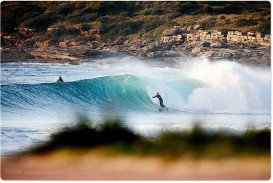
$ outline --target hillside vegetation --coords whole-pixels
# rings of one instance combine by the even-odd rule
[[[179,2],[122,2],[118,1],[114,2],[109,2],[105,1],[99,2],[92,2],[89,1],[85,2],[1,2],[1,31],[7,33],[16,35],[16,28],[28,28],[35,29],[35,36],[34,41],[42,41],[47,40],[54,41],[71,40],[78,41],[87,40],[91,41],[94,40],[111,41],[123,38],[132,39],[148,38],[156,41],[164,29],[175,26],[200,24],[206,30],[216,29],[221,30],[234,29],[244,31],[260,31],[264,33],[270,33],[270,2],[221,2],[217,1],[207,2],[189,2],[185,1]],[[80,34],[79,30],[87,31],[93,29],[98,29],[102,30],[102,37],[95,37],[91,35],[87,37]],[[48,31],[49,26],[54,31]],[[21,35],[20,39],[25,39]]]

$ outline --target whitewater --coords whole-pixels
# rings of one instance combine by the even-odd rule
[[[1,132],[2,154],[7,154],[24,149],[36,143],[40,143],[48,139],[50,134],[65,126],[75,124],[79,115],[84,115],[91,119],[94,124],[98,124],[106,118],[117,117],[125,120],[124,125],[145,136],[153,136],[165,130],[173,130],[190,129],[194,124],[198,124],[207,129],[239,132],[249,128],[270,128],[271,114],[271,73],[270,68],[251,67],[228,61],[209,62],[205,59],[193,59],[184,62],[180,60],[174,65],[147,63],[132,57],[103,59],[96,62],[84,63],[77,65],[66,64],[5,63],[1,63]],[[169,110],[161,111],[158,100],[151,97],[159,92]],[[66,83],[54,83],[60,75]]]

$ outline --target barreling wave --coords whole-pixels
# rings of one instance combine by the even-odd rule
[[[270,70],[266,69],[255,69],[238,64],[226,62],[221,62],[212,64],[207,62],[198,62],[197,64],[193,64],[185,69],[181,68],[175,69],[166,68],[162,69],[139,66],[136,66],[136,72],[129,69],[132,74],[114,75],[63,83],[22,84],[15,84],[1,85],[1,102],[2,112],[17,113],[24,113],[24,111],[33,111],[33,109],[48,109],[48,111],[62,111],[69,107],[85,109],[92,111],[103,109],[111,111],[133,111],[150,112],[157,111],[160,107],[157,99],[151,98],[159,91],[169,112],[213,113],[250,114],[270,114],[270,103],[271,99],[270,86]],[[123,66],[125,70],[129,68]]]
[[[74,125],[79,113],[91,118],[94,124],[99,123],[113,114],[125,120],[126,125],[138,133],[153,137],[165,130],[191,129],[194,122],[208,129],[222,129],[234,132],[245,130],[250,123],[257,129],[270,128],[271,96],[271,68],[256,68],[225,61],[211,62],[193,59],[191,62],[183,63],[174,68],[166,67],[151,67],[141,63],[124,62],[98,65],[90,63],[77,66],[73,65],[59,66],[48,64],[14,64],[2,65],[1,94],[2,154],[9,154],[20,149],[25,149],[28,145],[47,139],[52,132],[65,125]],[[157,98],[152,98],[158,91],[169,110],[159,113],[160,106]],[[65,80],[74,82],[56,83],[44,83],[51,82],[57,75],[62,75]]]
[[[26,110],[30,110],[33,108],[46,108],[54,110],[54,108],[61,108],[67,105],[79,106],[89,108],[105,108],[112,111],[123,110],[152,111],[157,111],[159,107],[157,103],[157,99],[152,99],[152,95],[155,95],[157,91],[156,85],[160,85],[161,89],[168,90],[167,88],[177,90],[180,94],[179,98],[186,99],[194,89],[195,89],[204,85],[202,83],[192,79],[187,79],[172,81],[161,82],[156,80],[143,77],[139,77],[131,75],[121,75],[117,76],[109,76],[64,83],[54,83],[32,84],[22,84],[2,85],[2,98],[1,102],[2,110],[9,110],[13,109]]]

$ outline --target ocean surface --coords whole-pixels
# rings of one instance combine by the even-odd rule
[[[25,150],[29,147],[43,142],[49,139],[51,134],[66,126],[74,125],[80,116],[85,115],[95,124],[100,124],[105,118],[118,117],[124,121],[124,125],[145,136],[154,136],[163,131],[191,129],[194,124],[198,124],[207,130],[218,130],[239,133],[251,128],[259,129],[271,127],[271,72],[270,68],[251,67],[227,61],[209,62],[204,59],[193,59],[184,63],[182,58],[176,65],[169,66],[164,64],[149,64],[132,57],[105,59],[96,62],[84,63],[77,65],[52,63],[48,64],[26,63],[1,63],[1,154],[7,156]],[[158,98],[152,98],[157,92],[161,95],[168,110],[160,110]],[[55,83],[59,76],[63,78],[66,83]]]

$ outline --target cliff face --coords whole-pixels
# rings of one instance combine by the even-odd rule
[[[6,47],[24,48],[45,50],[51,47],[57,48],[82,49],[89,49],[113,52],[120,51],[139,56],[149,57],[147,58],[169,57],[178,56],[180,52],[189,51],[190,54],[195,54],[199,49],[202,54],[205,49],[196,48],[193,52],[189,49],[190,45],[197,45],[195,40],[193,44],[188,40],[192,39],[189,34],[184,38],[181,33],[177,32],[174,34],[181,35],[178,41],[168,41],[168,35],[172,35],[175,32],[171,32],[173,27],[190,27],[197,30],[202,28],[204,32],[212,32],[211,37],[214,29],[224,33],[228,31],[253,32],[259,32],[265,41],[265,35],[270,34],[270,2],[184,2],[144,2],[138,1],[136,2],[2,2],[1,7],[1,46],[7,53]],[[164,52],[167,47],[175,52],[158,53],[162,48]],[[223,42],[228,42],[226,37],[225,41],[221,40],[214,40],[215,44]],[[270,42],[257,47],[269,46]],[[197,42],[208,41],[206,40],[198,40]],[[253,44],[247,44],[253,48]],[[165,35],[165,40],[161,41]],[[5,59],[4,55],[1,59]]]

